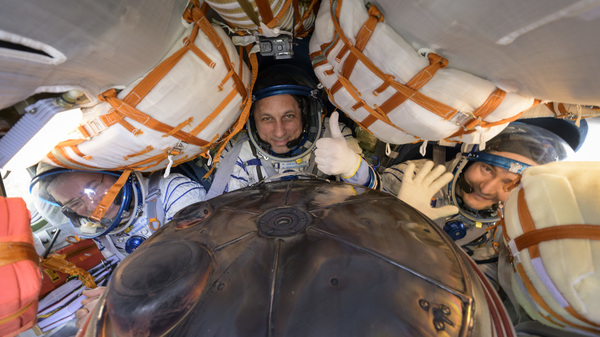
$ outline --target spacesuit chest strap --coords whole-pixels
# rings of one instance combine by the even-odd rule
[[[226,154],[223,158],[219,163],[219,166],[215,174],[210,190],[207,192],[206,199],[209,199],[222,194],[228,182],[240,153],[243,145],[247,139],[246,137],[242,137]]]
[[[148,192],[145,200],[146,202],[146,213],[148,221],[148,225],[150,229],[154,231],[161,227],[161,226],[165,220],[165,213],[164,208],[160,199],[161,194],[160,187],[160,180],[162,176],[158,171],[151,173],[149,178],[148,187]]]

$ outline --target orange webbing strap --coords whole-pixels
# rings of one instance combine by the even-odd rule
[[[0,325],[4,324],[10,321],[19,317],[26,311],[35,303],[36,303],[36,300],[34,300],[29,303],[21,308],[17,311],[7,316],[3,317],[0,318]]]
[[[194,6],[188,8],[184,14],[184,19],[191,19],[194,23],[198,25],[209,39],[213,45],[219,52],[223,60],[226,67],[229,71],[233,70],[233,62],[230,60],[228,52],[220,37],[207,19],[205,15],[209,8],[208,3],[204,2],[201,7],[197,7],[198,0],[193,0]],[[235,86],[242,97],[246,97],[247,94],[245,86],[238,74],[234,72],[231,78],[235,81]],[[189,9],[189,15],[187,14]]]
[[[135,134],[141,132],[132,126],[122,118],[126,116],[150,128],[163,133],[169,133],[173,128],[168,125],[158,121],[135,108],[166,74],[170,72],[171,70],[191,48],[197,35],[197,27],[194,27],[191,35],[184,46],[164,60],[158,65],[137,84],[122,100],[118,98],[115,89],[110,89],[98,96],[99,100],[108,102],[114,109],[113,114],[118,123],[122,125],[131,132]],[[177,131],[172,135],[185,142],[199,146],[205,146],[206,142],[191,136],[185,132]],[[196,47],[194,53],[210,66],[213,62],[207,57]]]
[[[168,157],[171,148],[167,148],[161,153],[156,155],[134,163],[129,165],[116,168],[116,170],[130,170],[145,171],[154,167],[159,164]]]
[[[406,86],[416,91],[422,88],[435,74],[438,70],[447,66],[448,61],[442,57],[431,52],[428,56],[431,65],[424,68],[410,80],[406,84]],[[404,102],[408,97],[398,92],[396,92],[380,106],[382,113],[387,116],[387,114]],[[393,76],[387,75],[382,85],[373,92],[373,94],[378,94],[382,92],[395,82]],[[366,125],[371,126],[374,121],[370,115],[362,122]]]
[[[320,0],[312,0],[303,15],[300,19],[296,21],[297,28],[295,28],[295,37],[304,37],[314,30],[314,25],[307,29],[306,30],[305,23],[313,12],[314,7]],[[297,0],[294,0],[295,11],[299,14],[300,12],[300,7]],[[316,16],[316,13],[313,14]]]
[[[289,8],[292,4],[292,0],[286,0],[285,2],[277,14],[273,19],[268,21],[263,19],[263,21],[268,28],[272,29],[278,25],[279,23],[280,25],[281,20],[288,10]]]
[[[82,268],[78,267],[73,263],[66,260],[66,254],[53,254],[47,258],[42,260],[41,265],[46,268],[57,271],[74,276],[78,276],[87,288],[96,288],[96,284],[93,277],[87,271]]]
[[[252,103],[252,95],[250,94],[246,96],[246,97],[242,111],[235,124],[232,131],[228,135],[223,138],[221,145],[214,156],[213,165],[204,177],[209,177],[215,167],[215,163],[219,162],[220,156],[226,145],[232,137],[236,135],[244,126],[249,116],[250,110]],[[255,53],[249,53],[248,58],[251,64],[252,78],[250,83],[249,92],[252,92],[252,90],[258,74],[258,63],[257,58]],[[248,53],[250,49],[248,45],[247,49]]]
[[[110,89],[97,96],[99,100],[108,102],[110,105],[114,107],[114,112],[119,115],[128,117],[137,122],[161,133],[166,134],[173,131],[173,127],[156,120],[127,103],[125,100],[120,100],[117,96],[116,89]],[[184,142],[198,146],[205,146],[209,143],[180,130],[175,132],[174,132],[172,136]],[[122,125],[121,121],[118,122]]]
[[[131,170],[125,170],[121,175],[117,181],[108,191],[102,199],[90,217],[92,219],[97,221],[101,220],[119,192],[123,187],[129,177],[131,173]]]
[[[457,110],[430,98],[411,88],[394,80],[390,84],[400,94],[426,109],[445,119],[449,119],[457,113]],[[331,11],[332,21],[336,32],[339,37],[344,43],[349,50],[353,54],[375,75],[384,81],[388,79],[388,75],[384,73],[376,66],[359,50],[354,46],[352,44],[344,34],[338,19],[341,8],[340,4],[333,4],[333,0],[330,1],[332,2]]]
[[[38,255],[35,250],[34,246],[28,243],[24,242],[0,242],[0,267],[21,261],[28,260],[32,261],[34,264],[39,265],[40,259]]]
[[[518,214],[520,223],[523,230],[524,234],[516,238],[515,242],[520,238],[520,242],[523,246],[523,249],[527,248],[531,259],[540,258],[538,243],[550,240],[566,238],[587,239],[589,237],[581,237],[590,230],[585,228],[578,236],[573,237],[568,234],[563,234],[568,237],[553,236],[548,234],[546,228],[537,230],[524,197],[524,190],[522,187],[517,194]],[[535,288],[532,282],[529,278],[521,263],[517,263],[517,270],[532,299],[545,310],[557,319],[567,325],[598,333],[600,330],[576,324],[567,320],[550,308],[549,306]],[[578,313],[569,305],[563,308],[570,314],[581,321],[592,326],[600,328],[600,324],[592,322]],[[600,234],[595,229],[591,239],[596,239],[600,238]],[[570,225],[573,226],[588,226],[584,225]],[[528,233],[537,233],[538,234],[530,234]],[[544,316],[547,320],[549,317]],[[517,251],[512,254],[517,254]],[[563,299],[566,300],[563,295]]]
[[[68,153],[66,153],[65,148],[56,146],[52,151],[48,153],[46,157],[56,166],[72,169],[79,169],[82,167],[90,169],[97,169],[97,167],[87,165],[79,163],[75,163],[79,166],[70,165],[67,163],[73,163]],[[64,158],[69,162],[66,163],[57,158],[57,154]],[[88,156],[83,158],[88,159]]]
[[[154,148],[150,145],[149,144],[146,148],[136,153],[123,156],[123,160],[127,161],[128,160],[131,158],[139,156],[145,154],[154,150]]]
[[[499,125],[503,124],[507,124],[516,120],[519,119],[524,112],[534,107],[540,103],[540,99],[535,99],[531,107],[528,108],[511,117],[500,120],[493,122],[486,122],[479,119],[474,119],[475,122],[469,130],[467,126],[463,126],[463,128],[459,130],[452,135],[447,138],[457,137],[475,132],[474,128],[478,123],[483,127],[488,128]],[[489,102],[489,96],[487,101],[480,108],[484,107],[484,105]],[[473,113],[475,117],[477,112],[477,111]],[[495,90],[500,90],[499,88]]]
[[[270,1],[268,0],[255,0],[259,13],[263,22],[267,23],[273,20],[273,14],[271,8]]]
[[[596,225],[589,225],[581,224],[579,225],[568,225],[556,226],[539,229],[529,232],[527,232],[514,239],[515,244],[519,251],[542,242],[554,240],[567,239],[577,239],[600,240],[600,226]]]
[[[370,39],[374,31],[377,24],[384,21],[384,17],[375,5],[370,5],[368,12],[369,16],[367,20],[363,23],[355,38],[355,48],[362,53],[363,50]],[[353,69],[358,59],[355,54],[350,54],[342,66],[341,75],[342,76],[349,79]],[[343,52],[341,50],[337,57],[339,60],[344,56],[340,55]]]
[[[219,115],[228,104],[234,99],[238,92],[236,90],[232,90],[228,95],[215,109],[212,113],[208,116],[198,125],[189,133],[196,135],[202,130]]]

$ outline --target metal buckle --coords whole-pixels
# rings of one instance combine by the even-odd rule
[[[84,123],[86,124],[83,125],[87,126],[87,130],[90,135],[90,137],[96,136],[97,135],[107,128],[100,118],[100,116],[98,116]]]
[[[453,116],[449,121],[455,124],[460,127],[464,127],[464,126],[469,120],[476,119],[475,115],[471,114],[473,113],[468,113],[457,110],[458,113]]]

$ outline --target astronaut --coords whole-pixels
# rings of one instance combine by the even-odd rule
[[[477,262],[479,266],[494,282],[497,278],[495,264],[497,256],[493,246],[493,235],[488,232],[499,219],[499,212],[511,189],[515,187],[522,172],[529,166],[563,160],[574,152],[565,141],[555,134],[537,126],[514,122],[487,143],[482,151],[478,145],[464,145],[454,160],[444,163],[439,159],[434,169],[434,162],[426,159],[405,162],[387,168],[381,175],[383,190],[393,194],[434,220],[461,247]],[[442,153],[435,158],[445,158]]]
[[[30,189],[39,212],[50,222],[60,224],[66,217],[80,238],[94,238],[105,256],[117,255],[120,260],[130,253],[165,223],[169,221],[175,213],[189,204],[204,200],[206,192],[201,185],[180,174],[172,174],[166,178],[157,172],[145,178],[139,171],[123,176],[121,172],[103,171],[88,171],[60,168],[43,163],[38,165],[37,175],[31,180]]]
[[[147,177],[138,172],[134,172],[127,176],[119,172],[103,171],[87,171],[59,168],[43,163],[39,163],[37,173],[29,186],[38,210],[52,223],[62,223],[65,216],[81,238],[93,238],[105,257],[115,255],[121,260],[135,249],[164,224],[172,219],[173,215],[186,206],[205,199],[206,191],[201,185],[180,174],[171,174],[165,179],[161,172],[156,172]],[[77,329],[86,321],[106,287],[98,287],[83,291],[83,295],[87,297],[81,301],[82,307],[76,311],[74,324]],[[96,219],[94,212],[102,208],[105,200],[109,200],[103,215]]]
[[[268,177],[278,174],[292,172],[304,172],[323,175],[340,175],[344,181],[377,189],[379,179],[376,173],[360,155],[362,151],[346,126],[338,123],[338,114],[335,110],[325,124],[329,127],[323,127],[322,118],[324,106],[320,90],[312,79],[299,68],[288,64],[274,64],[259,73],[253,92],[253,105],[246,127],[248,133],[242,133],[227,145],[220,158],[220,162],[207,198],[212,197],[257,183]]]

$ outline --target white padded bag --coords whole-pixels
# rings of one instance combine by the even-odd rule
[[[422,140],[445,140],[477,144],[482,144],[503,130],[510,121],[517,119],[522,112],[532,107],[536,102],[533,98],[505,92],[489,81],[460,70],[447,67],[448,62],[432,52],[424,56],[417,52],[398,34],[384,22],[384,17],[374,4],[367,8],[362,0],[323,0],[315,24],[315,30],[310,41],[310,53],[315,73],[328,92],[331,101],[355,121],[383,141],[395,144],[411,143]]]
[[[527,168],[522,175],[520,187],[511,192],[504,207],[503,234],[505,243],[508,248],[513,267],[511,284],[506,291],[512,291],[517,301],[532,318],[547,325],[581,333],[598,335],[600,331],[600,162],[555,162]]]
[[[99,99],[104,101],[91,108],[85,109],[82,123],[71,139],[60,144],[48,154],[46,160],[58,166],[82,169],[96,169],[153,171],[179,164],[207,152],[217,142],[223,139],[233,125],[242,126],[247,116],[241,113],[248,97],[248,85],[251,79],[249,68],[241,59],[227,34],[220,27],[210,25],[204,14],[208,8],[205,4],[203,13],[196,8],[193,24],[167,53],[167,57],[155,68],[117,94],[113,88],[100,95]],[[162,77],[156,75],[160,68],[163,73]]]

